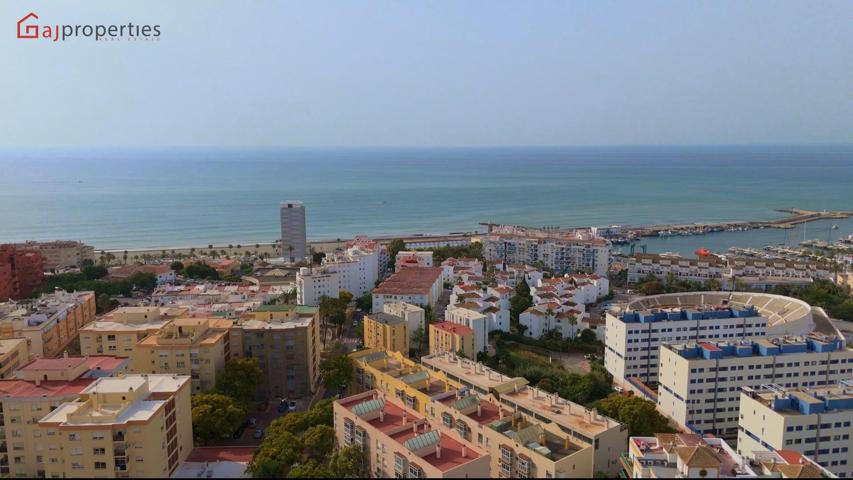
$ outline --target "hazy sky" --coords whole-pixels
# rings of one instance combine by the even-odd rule
[[[107,0],[0,1],[0,59],[0,147],[108,146],[381,146],[787,143],[853,143],[853,1],[674,1],[670,2],[546,1],[309,1]],[[99,42],[78,39],[55,43],[15,39],[15,22],[31,10],[45,23],[160,23],[163,35],[157,43]]]

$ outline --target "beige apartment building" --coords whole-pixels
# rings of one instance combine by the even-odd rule
[[[402,317],[380,312],[371,314],[364,316],[364,346],[367,348],[376,348],[384,350],[400,352],[407,356],[409,353],[409,341],[408,322]]]
[[[99,355],[104,354],[130,357],[137,343],[149,335],[155,334],[175,319],[185,315],[189,309],[178,307],[163,307],[150,306],[146,307],[124,307],[116,309],[100,319],[87,325],[80,330],[80,341],[81,353],[85,355]]]
[[[0,473],[0,477],[44,477],[48,451],[48,439],[38,427],[38,421],[62,403],[76,400],[81,392],[99,377],[115,375],[126,370],[128,361],[117,357],[66,357],[54,359],[38,359],[18,370],[14,379],[0,380]]]
[[[0,338],[28,338],[29,342],[30,356],[51,358],[62,354],[69,344],[77,338],[80,329],[95,320],[96,310],[96,301],[94,292],[76,292],[70,293],[60,290],[43,296],[37,299],[22,300],[15,302],[0,303]]]
[[[429,354],[434,355],[446,352],[461,353],[467,358],[472,359],[476,359],[475,334],[474,330],[464,325],[447,322],[434,323],[429,325]]]
[[[737,449],[741,455],[749,456],[756,451],[769,450],[773,451],[786,450],[798,452],[811,459],[840,478],[853,478],[853,448],[851,419],[853,412],[853,378],[838,383],[814,388],[785,388],[771,383],[758,388],[744,388],[740,396],[740,416]]]
[[[36,249],[40,251],[44,259],[44,267],[47,269],[53,269],[75,267],[80,267],[84,260],[94,260],[94,247],[82,243],[78,241],[66,241],[59,240],[45,242],[29,241],[19,246]]]
[[[235,324],[231,331],[230,340],[230,352],[233,357],[253,357],[258,359],[265,376],[266,382],[258,393],[261,398],[299,397],[313,394],[318,386],[320,374],[319,366],[321,348],[319,326],[319,307],[287,305],[264,305],[242,316]]]
[[[46,478],[107,478],[170,477],[193,449],[190,392],[191,381],[189,376],[167,375],[142,375],[134,374],[115,378],[109,377],[101,378],[82,390],[79,399],[61,404],[38,421],[38,427],[46,445],[43,454]]]
[[[229,359],[230,349],[229,340],[232,321],[227,319],[205,318],[179,318],[168,324],[156,333],[148,336],[137,343],[131,354],[133,373],[190,375],[192,382],[191,393],[199,393],[215,387],[217,378],[222,372],[226,363]]]
[[[343,446],[358,445],[365,454],[369,462],[370,474],[376,478],[485,478],[489,476],[489,455],[482,449],[465,440],[439,429],[436,425],[406,406],[398,399],[387,396],[376,389],[337,401],[333,405],[337,444]]]
[[[20,366],[29,362],[29,347],[27,338],[14,338],[8,339],[0,340],[0,379],[5,379],[13,377],[15,372]]]

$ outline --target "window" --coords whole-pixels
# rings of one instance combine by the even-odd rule
[[[106,463],[104,462],[94,462],[94,468],[97,470],[101,470],[106,469]]]
[[[105,454],[105,448],[93,448],[93,455],[98,456],[106,455]]]

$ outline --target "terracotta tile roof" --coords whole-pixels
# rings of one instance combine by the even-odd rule
[[[429,326],[452,333],[461,335],[472,334],[474,333],[474,330],[464,325],[452,323],[453,322],[442,322],[438,323],[434,323]]]
[[[395,273],[371,292],[374,294],[413,294],[428,295],[434,284],[439,281],[443,273],[443,269],[438,267],[422,267],[418,268],[407,268]]]
[[[71,381],[42,381],[38,386],[33,382],[21,380],[0,380],[0,397],[25,398],[40,397],[55,398],[78,394],[95,381],[97,379],[89,378],[81,378]]]

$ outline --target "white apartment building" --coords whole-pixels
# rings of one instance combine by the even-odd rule
[[[372,248],[367,244],[356,244],[348,248],[343,252],[324,258],[322,265],[318,267],[302,267],[296,275],[297,295],[297,303],[303,305],[318,305],[323,295],[336,298],[341,291],[347,291],[357,298],[367,293],[372,289],[379,278],[380,268],[380,248],[377,244]]]
[[[280,204],[281,239],[282,255],[289,263],[294,263],[305,260],[306,256],[308,252],[307,247],[306,232],[305,211],[304,204],[300,201],[285,201]]]
[[[552,233],[552,232],[537,234],[528,232],[524,234],[490,234],[483,237],[484,258],[489,262],[497,262],[511,264],[527,264],[532,265],[540,262],[547,268],[563,273],[586,271],[602,276],[606,276],[610,261],[610,242],[604,239],[590,236],[584,237]]]
[[[781,337],[770,340],[763,338],[751,341],[706,341],[664,345],[660,349],[658,405],[661,411],[681,425],[699,433],[710,433],[718,436],[733,437],[737,434],[739,415],[740,392],[743,387],[758,387],[764,384],[776,383],[786,388],[822,387],[853,376],[853,351],[846,349],[842,341],[834,336],[812,334],[807,337]]]
[[[801,300],[775,295],[732,292],[692,292],[644,297],[629,304],[624,312],[618,313],[607,311],[605,319],[605,367],[614,377],[615,383],[622,384],[628,377],[634,377],[645,383],[654,383],[658,381],[659,347],[667,343],[682,343],[690,341],[745,340],[766,336],[795,335],[804,335],[813,330],[813,324],[810,306]]]
[[[486,333],[496,330],[508,332],[510,327],[509,296],[502,287],[490,287],[482,284],[465,283],[454,285],[449,304],[454,308],[464,308],[478,313],[486,317]]]
[[[383,304],[383,312],[398,317],[402,318],[406,321],[410,339],[411,340],[417,330],[422,328],[426,332],[425,314],[425,310],[418,306],[403,302],[391,302]]]
[[[372,290],[372,311],[377,312],[383,311],[383,304],[391,302],[403,302],[424,307],[429,306],[433,308],[441,293],[443,285],[443,269],[435,267],[422,267],[418,268],[404,268],[396,272],[378,286]]]
[[[487,351],[488,345],[489,321],[486,315],[474,309],[456,306],[449,306],[445,311],[445,321],[466,326],[474,331],[475,348],[477,352]]]
[[[766,450],[776,451],[781,450],[796,451],[808,457],[840,478],[853,478],[853,448],[851,418],[853,414],[853,380],[847,380],[837,384],[814,388],[784,388],[778,385],[770,384],[755,388],[745,387],[740,396],[740,416],[738,432],[738,452],[746,456],[755,451]]]
[[[483,264],[479,260],[471,258],[463,258],[449,258],[442,262],[441,266],[445,269],[445,281],[455,283],[460,281],[462,275],[469,276],[467,275],[482,276],[483,274]]]
[[[758,476],[751,467],[748,460],[736,453],[724,440],[717,438],[704,438],[697,434],[674,433],[659,433],[652,437],[629,437],[628,442],[628,451],[626,457],[621,458],[625,478],[753,478]]]
[[[585,328],[589,327],[585,305],[594,303],[609,293],[609,282],[606,278],[596,275],[568,274],[562,277],[548,278],[539,277],[535,284],[530,285],[533,305],[519,315],[519,323],[526,327],[524,334],[535,339],[553,330],[557,330],[563,338],[572,338]],[[602,330],[596,329],[597,334],[602,336]]]
[[[797,260],[707,256],[693,259],[672,255],[648,254],[636,254],[628,261],[628,283],[640,282],[650,274],[664,281],[670,274],[676,279],[703,283],[713,279],[720,281],[724,289],[730,288],[735,281],[748,287],[765,289],[777,285],[808,284],[817,278],[830,278],[830,268],[824,263]]]
[[[401,268],[410,267],[433,267],[433,252],[429,251],[399,251],[395,258],[395,271],[399,271]]]

